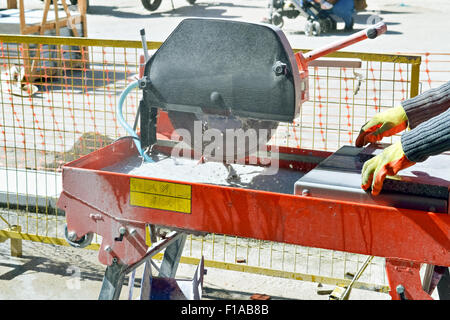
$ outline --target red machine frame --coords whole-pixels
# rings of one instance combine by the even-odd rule
[[[118,262],[125,266],[135,265],[145,257],[149,249],[146,244],[146,224],[158,225],[195,232],[213,233],[334,250],[386,258],[386,269],[392,299],[431,299],[430,295],[423,290],[419,271],[422,264],[450,266],[450,216],[445,214],[342,201],[224,186],[142,177],[103,170],[140,154],[131,138],[125,138],[63,166],[63,189],[57,205],[66,212],[67,227],[73,238],[78,239],[92,232],[103,236],[98,258],[101,263],[110,266]],[[164,184],[187,185],[190,189],[190,213],[185,213],[130,205],[130,179],[141,179]],[[332,153],[320,151],[279,147],[279,167],[287,170],[307,172]],[[365,32],[359,32],[343,41],[338,42],[319,50],[313,51],[304,56],[300,53],[296,54],[301,79],[308,79],[308,62],[328,53],[368,37]],[[159,142],[168,140],[173,130],[166,114],[160,110],[157,127]],[[160,142],[155,147],[164,152],[170,153],[170,147],[163,147]],[[387,26],[381,25],[373,36],[385,32]],[[395,291],[399,286],[404,288],[404,293]],[[307,89],[301,100],[308,98]]]
[[[57,205],[65,211],[69,230],[76,230],[79,237],[90,232],[100,234],[103,238],[99,256],[100,263],[110,265],[114,258],[126,265],[134,264],[145,255],[147,248],[145,241],[145,224],[152,224],[188,230],[229,235],[377,256],[386,257],[386,270],[390,287],[395,289],[399,284],[404,286],[406,299],[429,299],[430,297],[422,288],[419,272],[422,263],[444,266],[450,266],[450,215],[341,201],[319,199],[303,196],[169,180],[139,177],[107,171],[101,169],[137,155],[137,151],[131,139],[124,139],[63,166],[63,191]],[[192,210],[190,214],[133,206],[129,204],[131,177],[163,182],[191,185]],[[331,153],[302,149],[280,148],[280,168],[307,171],[314,167],[318,159],[325,157]],[[120,227],[126,227],[129,232],[122,242],[115,241]],[[283,154],[295,155],[312,160],[281,160]],[[391,290],[391,298],[400,299],[396,292]],[[111,250],[104,250],[108,245]]]

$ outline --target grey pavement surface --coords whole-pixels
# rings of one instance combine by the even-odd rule
[[[173,0],[175,10],[172,9],[171,1],[164,0],[158,10],[152,13],[143,8],[139,0],[123,1],[92,0],[88,20],[88,36],[95,38],[107,38],[140,40],[139,29],[145,28],[148,35],[149,40],[163,41],[182,19],[189,17],[204,17],[230,19],[252,22],[260,22],[263,17],[267,15],[267,0],[214,1],[204,0],[198,0],[194,6],[190,5],[184,0]],[[428,1],[412,0],[404,1],[368,0],[366,11],[357,13],[355,20],[355,30],[359,30],[380,19],[386,22],[388,29],[387,35],[374,41],[366,41],[352,46],[348,51],[374,52],[415,52],[419,51],[450,52],[450,44],[445,30],[448,28],[448,17],[450,13],[450,3],[445,0],[433,1],[431,6]],[[283,30],[286,34],[292,47],[303,48],[315,48],[319,46],[339,39],[348,34],[343,31],[317,37],[307,37],[304,33],[304,18],[299,17],[295,19],[285,19]],[[338,29],[343,29],[343,23],[338,23]]]
[[[252,22],[259,22],[268,14],[267,0],[224,0],[220,1],[204,0],[197,0],[195,4],[191,5],[185,0],[173,0],[174,10],[170,0],[163,0],[161,6],[154,12],[147,11],[142,5],[140,0],[118,1],[100,0],[90,0],[90,9],[87,15],[88,36],[92,38],[113,39],[140,40],[139,30],[145,27],[149,41],[164,41],[181,20],[190,17],[200,17],[228,19]],[[375,41],[366,41],[353,45],[349,51],[386,53],[387,52],[450,52],[450,44],[446,30],[449,24],[448,19],[450,12],[450,3],[445,0],[437,0],[430,3],[426,1],[414,0],[367,0],[368,6],[365,11],[358,12],[355,18],[355,31],[360,30],[379,20],[383,20],[388,26],[387,34]],[[295,19],[286,19],[283,28],[293,48],[315,48],[319,46],[341,38],[349,33],[340,31],[315,37],[307,37],[304,33],[304,17],[299,17]],[[26,0],[26,8],[42,8],[42,2],[38,0]],[[6,8],[6,0],[0,0],[0,8]],[[343,22],[338,22],[338,29],[343,29]]]
[[[75,249],[75,248],[28,242],[23,242],[23,256],[19,258],[9,256],[9,244],[0,244],[0,300],[22,299],[27,300],[41,299],[50,300],[94,300],[98,298],[105,267],[97,261],[97,251]],[[204,279],[203,299],[210,300],[220,299],[239,300],[249,300],[252,294],[268,294],[274,300],[292,299],[309,300],[328,300],[328,295],[321,295],[317,294],[318,283],[295,280],[211,268],[207,268],[207,273]],[[358,289],[352,289],[351,299],[385,300],[390,298],[387,294]],[[180,264],[177,274],[178,279],[191,279],[197,266],[188,264]],[[138,285],[143,271],[142,267],[137,270],[135,281],[134,300],[139,293]],[[126,280],[119,299],[128,299],[128,278]],[[330,285],[323,285],[324,289],[335,289]]]
[[[7,299],[97,299],[104,270],[97,260],[97,252],[23,241],[23,257],[17,258],[9,256],[9,241],[0,244],[0,300]],[[160,8],[152,13],[145,10],[139,0],[125,1],[90,0],[91,7],[88,14],[88,36],[92,38],[140,40],[138,31],[145,27],[149,41],[163,41],[182,19],[189,17],[206,17],[232,19],[253,22],[258,22],[267,15],[266,0],[218,1],[199,0],[194,6],[190,5],[184,0],[174,0],[174,11],[170,0],[164,0]],[[414,0],[406,1],[368,0],[368,7],[366,11],[358,13],[355,26],[356,31],[365,28],[372,22],[381,18],[388,24],[388,33],[375,41],[365,41],[345,50],[352,51],[385,53],[398,52],[450,52],[450,42],[447,33],[450,2],[445,0],[433,1],[432,5],[425,1]],[[205,281],[204,299],[248,299],[251,294],[258,293],[268,294],[274,299],[329,299],[316,293],[317,283],[263,276],[209,268]],[[341,31],[319,37],[306,37],[303,32],[304,18],[298,18],[294,20],[286,20],[283,28],[293,48],[316,48],[349,34]],[[354,289],[350,299],[390,299],[389,295],[363,290]],[[181,265],[179,269],[179,277],[190,278],[194,271],[195,265]],[[28,6],[42,7],[42,2],[38,0],[26,0]],[[127,297],[125,287],[120,298]],[[5,6],[5,0],[0,2],[0,8]]]

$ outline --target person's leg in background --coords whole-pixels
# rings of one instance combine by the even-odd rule
[[[354,20],[353,22],[354,4],[354,0],[339,0],[333,7],[329,12],[333,14],[340,17],[344,20],[345,24],[345,30],[352,30],[353,28]]]

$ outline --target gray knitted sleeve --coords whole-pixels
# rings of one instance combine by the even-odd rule
[[[450,150],[450,108],[448,110],[420,124],[413,129],[404,133],[401,137],[402,148],[406,156],[410,161],[417,162],[421,162],[425,160],[430,156],[436,155]]]
[[[413,129],[421,123],[430,119],[440,114],[449,108],[450,108],[450,81],[438,87],[431,89],[413,98],[401,102],[408,118],[408,123],[410,128]]]

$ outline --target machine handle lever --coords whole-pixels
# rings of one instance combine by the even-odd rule
[[[385,23],[384,22],[380,22],[378,23],[372,27],[366,29],[367,38],[372,39],[373,39],[383,34],[387,31],[387,27]]]
[[[373,39],[387,31],[387,27],[384,22],[380,22],[375,25],[355,33],[341,40],[336,41],[330,44],[320,48],[311,51],[305,54],[306,63],[307,62],[311,61],[346,47],[366,39]]]

